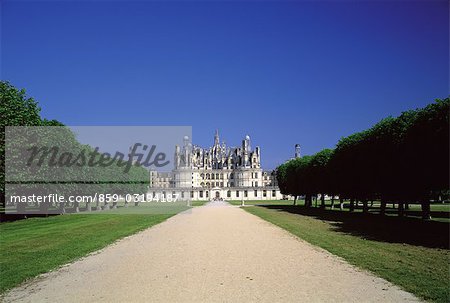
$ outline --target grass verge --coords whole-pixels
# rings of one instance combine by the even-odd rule
[[[450,254],[448,247],[448,224],[440,222],[422,222],[416,219],[386,218],[380,218],[374,215],[367,215],[337,212],[314,209],[310,210],[303,207],[287,206],[262,207],[243,207],[246,211],[274,224],[309,242],[343,258],[353,265],[370,271],[381,277],[426,300],[438,302],[450,302],[449,266]],[[407,238],[406,243],[402,243],[401,238],[402,234]]]
[[[287,200],[247,200],[249,201],[244,201],[245,205],[292,205],[293,203],[293,201]],[[225,200],[228,202],[233,205],[241,205],[241,200]]]
[[[202,206],[209,202],[210,201],[202,201],[199,200],[195,201],[191,201],[191,206],[195,207]]]
[[[75,260],[91,252],[98,250],[119,239],[159,223],[174,215],[172,214],[69,214],[43,218],[33,218],[0,224],[0,246],[2,254],[0,261],[0,294],[28,279],[51,270]]]

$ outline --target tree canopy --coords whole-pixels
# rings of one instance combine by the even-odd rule
[[[24,89],[20,90],[5,81],[0,81],[0,99],[1,103],[0,110],[1,121],[0,138],[1,142],[0,151],[0,159],[1,163],[0,180],[2,184],[0,195],[2,205],[5,205],[5,154],[6,146],[16,150],[18,154],[8,161],[25,161],[19,154],[34,144],[45,146],[58,146],[60,153],[78,154],[83,151],[87,153],[93,153],[94,149],[88,145],[84,145],[77,141],[76,137],[72,130],[59,121],[41,118],[38,103],[32,98],[27,96]],[[131,193],[140,194],[147,192],[148,172],[143,166],[133,165],[127,174],[116,162],[127,160],[116,159],[114,163],[105,167],[94,168],[74,166],[69,169],[53,169],[46,165],[38,167],[32,167],[27,171],[21,171],[14,174],[16,178],[40,175],[49,180],[59,180],[64,181],[79,180],[72,184],[66,182],[57,189],[64,192],[88,194],[98,193],[121,194]],[[31,128],[25,130],[28,140],[17,138],[11,142],[5,142],[6,126],[30,126]],[[27,192],[32,192],[44,188],[40,185],[27,182]],[[89,185],[81,187],[79,183],[80,179],[88,181]],[[47,190],[52,190],[57,187],[53,186]],[[98,151],[95,158],[100,158]],[[28,181],[27,177],[22,181]]]
[[[399,117],[388,117],[382,120],[369,129],[343,138],[337,144],[333,150],[327,149],[321,151],[314,155],[290,160],[277,168],[277,177],[282,193],[292,195],[310,195],[323,194],[338,195],[342,198],[352,199],[364,201],[377,199],[402,203],[428,203],[432,199],[449,190],[449,122],[450,98],[439,99],[423,108],[404,112]]]

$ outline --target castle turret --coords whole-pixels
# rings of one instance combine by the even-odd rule
[[[299,144],[296,144],[295,147],[295,158],[300,158],[301,156],[301,149]]]
[[[220,142],[218,129],[217,128],[215,133],[214,140],[214,146],[216,146],[220,145]]]

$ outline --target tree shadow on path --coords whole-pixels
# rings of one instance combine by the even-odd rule
[[[427,221],[415,218],[386,216],[385,217],[375,214],[354,213],[342,211],[326,210],[315,208],[309,208],[302,206],[270,205],[259,206],[259,207],[306,216],[325,221],[333,226],[337,232],[345,233],[371,240],[394,243],[402,243],[433,248],[438,248],[449,249],[449,230],[450,224],[445,222]]]

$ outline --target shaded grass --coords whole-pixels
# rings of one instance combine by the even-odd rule
[[[71,214],[42,218],[34,218],[0,224],[0,246],[2,253],[2,257],[0,261],[0,294],[28,279],[49,271],[79,258],[91,252],[98,250],[119,239],[159,223],[172,216],[173,214],[100,214]]]
[[[433,203],[429,206],[431,211],[430,213],[433,221],[445,222],[450,223],[450,203]],[[409,217],[422,218],[421,205],[419,204],[409,204],[409,208],[404,210],[404,215]],[[398,204],[388,203],[386,209],[386,216],[398,216]],[[350,200],[344,200],[343,206],[344,210],[341,210],[339,204],[339,200],[335,200],[333,211],[339,212],[341,211],[348,212],[350,207]],[[373,201],[373,203],[368,205],[368,212],[373,213],[380,213],[380,201]],[[355,203],[354,213],[363,213],[363,207],[361,201],[360,203]],[[331,200],[325,200],[325,206],[327,209],[331,209]],[[282,203],[277,204],[273,203],[273,205],[293,205],[293,200],[285,201],[288,202],[284,204]],[[304,199],[300,199],[297,201],[297,205],[305,205]],[[321,208],[320,207],[321,202],[318,199],[317,203],[317,207]],[[313,201],[313,206],[311,207],[316,207],[316,201]],[[272,205],[269,203],[265,204],[259,204],[262,205]]]
[[[315,209],[311,210],[304,207],[282,206],[262,207],[244,207],[245,210],[285,229],[295,235],[336,255],[361,268],[368,270],[385,279],[424,299],[439,302],[450,302],[449,266],[450,254],[448,247],[448,224],[439,222],[424,222],[414,219],[404,219],[391,217],[385,218],[380,218],[374,215],[367,215],[329,211]],[[406,232],[413,235],[417,232],[416,237],[434,237],[427,232],[439,233],[434,241],[440,242],[433,246],[447,245],[441,248],[401,243],[397,237],[392,238],[389,233],[398,236]],[[430,229],[421,233],[415,229],[422,224],[421,228]],[[376,231],[381,228],[385,234],[385,239]],[[417,243],[427,243],[427,239],[418,239]],[[419,225],[414,225],[413,221],[420,221]],[[412,226],[409,231],[407,226]],[[447,239],[447,243],[443,237]]]

